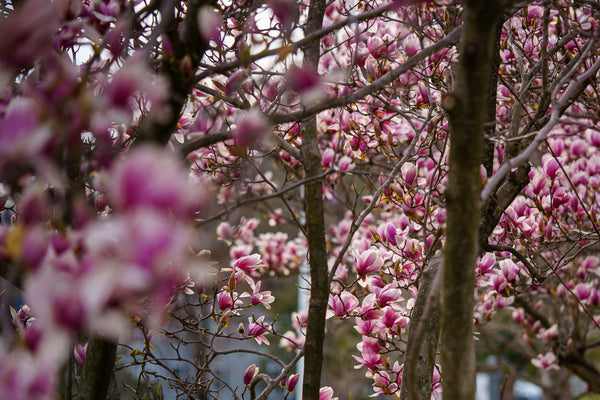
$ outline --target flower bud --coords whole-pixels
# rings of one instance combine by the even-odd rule
[[[299,378],[299,374],[292,374],[288,379],[287,388],[288,392],[292,392],[295,388],[298,382]]]
[[[254,377],[258,374],[259,369],[255,364],[251,364],[245,371],[243,375],[243,381],[246,386],[250,385],[251,382]]]

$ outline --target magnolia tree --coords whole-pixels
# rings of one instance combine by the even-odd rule
[[[1,310],[0,391],[12,399],[139,397],[160,397],[202,398],[266,399],[274,390],[289,399],[301,384],[304,399],[332,400],[335,390],[320,381],[327,319],[352,324],[361,337],[354,354],[346,356],[372,381],[372,393],[425,400],[442,392],[447,399],[474,399],[476,362],[474,347],[479,336],[506,366],[507,381],[526,369],[506,356],[506,347],[530,363],[530,378],[557,379],[576,374],[592,392],[600,392],[600,367],[593,355],[600,342],[600,273],[598,204],[600,195],[599,5],[595,0],[311,1],[3,0],[0,28],[0,169],[2,220],[0,231]],[[310,305],[283,324],[265,310],[278,303],[267,287],[269,279],[298,274],[302,264],[309,264]],[[244,352],[255,359],[235,384],[220,372],[218,361]],[[211,253],[214,237],[226,245],[228,254]],[[267,373],[257,368],[265,359],[277,365]],[[295,373],[298,360],[303,360],[304,376]]]

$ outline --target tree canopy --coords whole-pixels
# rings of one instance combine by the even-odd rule
[[[6,0],[1,3],[0,36],[0,268],[0,392],[13,399],[199,398],[266,399],[274,396],[326,400],[364,395],[323,379],[329,337],[346,325],[357,333],[346,337],[356,350],[339,356],[360,370],[371,383],[370,394],[409,399],[475,399],[475,372],[491,369],[481,360],[493,354],[506,396],[515,377],[525,377],[556,398],[575,398],[567,379],[576,375],[590,392],[600,393],[600,270],[598,205],[600,197],[600,4],[594,0],[370,0]],[[294,313],[282,298],[296,288],[311,300]],[[247,361],[240,374],[232,380],[223,367]],[[285,291],[275,294],[277,281],[285,281]]]

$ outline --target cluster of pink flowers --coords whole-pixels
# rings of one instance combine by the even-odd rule
[[[151,325],[162,324],[168,304],[191,282],[204,280],[206,268],[196,255],[200,248],[191,222],[210,200],[209,186],[193,185],[186,169],[173,153],[147,145],[131,150],[126,147],[141,114],[147,115],[146,122],[161,117],[167,86],[148,66],[148,60],[142,52],[130,55],[118,69],[113,64],[124,48],[122,43],[124,26],[115,20],[124,11],[119,1],[83,2],[28,0],[3,20],[0,30],[0,75],[23,74],[14,87],[3,87],[0,115],[0,178],[5,195],[1,203],[13,211],[12,224],[0,226],[0,256],[7,264],[23,266],[22,289],[24,306],[13,315],[17,331],[23,340],[13,348],[1,342],[0,392],[13,399],[53,398],[58,370],[75,345],[77,361],[83,361],[85,350],[74,341],[83,334],[126,339],[129,333],[129,318],[143,318]],[[111,53],[91,60],[87,66],[79,67],[80,60],[67,56],[68,49],[99,46],[103,41]]]
[[[453,51],[444,50],[437,53],[421,65],[399,77],[395,96],[406,96],[396,103],[397,98],[390,98],[388,104],[400,108],[412,105],[410,123],[369,97],[355,107],[356,113],[347,110],[320,115],[322,131],[329,135],[323,143],[323,167],[345,172],[375,158],[382,153],[394,161],[394,146],[405,146],[417,137],[415,154],[405,162],[397,178],[385,191],[376,209],[380,213],[366,218],[353,243],[351,257],[346,256],[336,272],[329,303],[328,316],[344,319],[354,316],[356,328],[362,336],[355,358],[373,380],[376,393],[393,394],[399,390],[402,365],[395,363],[394,339],[405,332],[416,293],[416,279],[435,251],[443,245],[443,235],[435,235],[445,224],[445,210],[437,205],[443,202],[445,173],[441,167],[447,154],[433,151],[445,138],[446,122],[435,117],[428,119],[416,110],[426,105],[441,104],[440,88],[430,83],[445,74],[445,68],[455,55]],[[477,290],[476,323],[484,323],[503,309],[513,313],[515,322],[522,325],[525,342],[539,341],[552,348],[561,338],[561,326],[553,323],[546,327],[526,314],[515,300],[521,292],[521,300],[529,301],[523,290],[555,303],[558,310],[565,300],[572,307],[585,309],[594,315],[599,302],[596,263],[585,253],[554,266],[567,243],[573,243],[575,237],[583,239],[597,230],[594,224],[598,192],[598,131],[567,123],[556,127],[547,143],[551,151],[542,156],[538,167],[530,169],[530,183],[508,209],[490,239],[491,244],[509,246],[522,253],[537,269],[541,260],[551,265],[534,272],[512,253],[505,251],[483,253],[476,270]],[[376,27],[378,34],[358,43],[353,41],[351,32],[330,42],[339,50],[325,55],[319,71],[331,74],[338,64],[358,63],[356,85],[366,85],[389,71],[388,64],[377,59],[407,59],[433,43],[429,40],[441,34],[434,23],[428,24],[427,34],[419,37],[399,26],[390,23]],[[505,85],[520,85],[513,61],[517,47],[507,45],[512,40],[523,41],[522,51],[529,60],[539,60],[541,43],[534,40],[544,11],[542,6],[533,5],[508,21],[502,34],[502,73],[506,73]],[[509,128],[513,115],[506,110],[516,107],[515,92],[500,84],[498,111],[498,129]],[[337,255],[335,246],[344,244],[351,216],[330,227],[333,255]],[[557,368],[557,357],[550,352],[531,361],[536,366],[549,369]],[[399,14],[418,25],[427,23],[432,14],[414,13],[413,9],[401,10]],[[557,53],[576,52],[586,38],[584,31],[581,36]],[[504,146],[496,145],[493,173],[504,160]],[[557,44],[557,24],[551,24],[547,45],[549,49]],[[589,10],[575,14],[587,33],[590,19]],[[340,183],[340,174],[328,176],[327,183],[333,188]],[[549,312],[542,301],[536,301],[533,308]],[[335,19],[336,6],[332,5],[325,15]],[[583,106],[575,102],[573,109],[584,114]],[[340,164],[346,156],[352,163],[349,168]],[[482,185],[487,181],[486,172],[482,165]],[[337,95],[341,89],[337,86],[327,88]],[[543,283],[537,281],[536,273],[547,278]],[[418,79],[417,70],[430,80]],[[402,293],[387,298],[387,291]],[[402,38],[391,42],[387,37]],[[542,259],[535,259],[535,253],[541,254]],[[439,375],[435,387],[439,391]]]
[[[23,319],[24,308],[16,314],[19,330],[37,366],[58,365],[69,353],[68,348],[75,335],[86,332],[117,338],[128,336],[128,317],[137,316],[160,324],[168,305],[191,276],[196,280],[204,280],[204,265],[195,257],[196,239],[188,219],[204,202],[203,193],[194,194],[189,187],[186,174],[172,155],[150,148],[140,148],[116,161],[112,169],[103,173],[101,186],[106,190],[106,196],[112,210],[111,214],[96,220],[91,219],[76,230],[59,232],[36,225],[50,216],[28,209],[37,202],[32,193],[17,203],[17,216],[15,225],[2,228],[4,256],[14,259],[23,257],[28,270],[24,285],[25,300],[36,320]],[[37,195],[46,196],[41,190]]]
[[[128,337],[131,316],[154,328],[164,321],[168,307],[180,293],[196,294],[215,323],[210,335],[253,341],[265,348],[275,336],[283,347],[295,352],[304,345],[308,311],[292,314],[292,331],[279,334],[268,312],[275,300],[266,278],[296,274],[307,259],[302,215],[294,209],[305,172],[300,158],[303,141],[300,125],[285,116],[363,92],[407,64],[414,65],[369,94],[316,115],[328,228],[327,246],[333,275],[326,317],[352,322],[360,337],[354,359],[373,383],[374,394],[399,395],[403,375],[402,351],[423,272],[444,244],[448,129],[442,94],[451,91],[449,71],[458,54],[453,43],[422,58],[418,55],[449,33],[448,0],[431,2],[395,2],[395,7],[370,20],[355,19],[351,3],[336,0],[327,5],[323,27],[344,26],[323,36],[319,65],[298,64],[294,50],[306,7],[284,0],[257,3],[246,16],[203,5],[194,16],[207,49],[193,68],[190,54],[179,58],[180,48],[150,24],[165,16],[149,2],[96,1],[28,0],[2,20],[0,27],[0,78],[15,77],[0,93],[0,202],[13,221],[0,227],[0,256],[3,262],[23,268],[23,307],[12,311],[16,347],[0,341],[0,391],[13,398],[46,398],[54,396],[57,368],[75,348],[76,361],[83,362],[86,348],[75,340],[81,335],[97,335],[116,339]],[[584,101],[575,101],[538,150],[545,154],[530,162],[529,183],[504,212],[477,264],[475,324],[484,324],[500,313],[507,313],[522,330],[523,342],[542,353],[530,362],[546,371],[559,368],[561,351],[570,351],[566,333],[580,326],[559,314],[587,315],[596,327],[600,300],[600,259],[590,252],[597,239],[600,192],[600,140],[595,113]],[[520,131],[528,117],[544,121],[540,99],[550,80],[575,60],[599,25],[588,5],[569,9],[570,27],[559,10],[534,2],[509,18],[500,35],[500,82],[497,100],[496,134],[486,137],[494,147],[492,165],[481,166],[481,187],[512,155]],[[143,143],[148,126],[175,118],[163,70],[199,79],[191,93],[174,93],[185,105],[166,151]],[[201,256],[198,225],[232,216],[216,228],[217,238],[227,244],[230,262],[222,265],[211,291],[202,285],[208,268]],[[258,218],[262,207],[253,208],[252,216],[240,217],[234,210],[261,201],[269,228]],[[279,383],[287,396],[298,385],[299,375],[290,373]],[[247,388],[258,376],[259,368],[252,363],[240,377]],[[214,143],[182,155],[188,145],[213,139]],[[274,60],[253,61],[263,50],[270,55],[283,42]],[[216,205],[207,221],[198,217],[214,197]],[[335,400],[331,386],[321,388],[319,400]],[[377,1],[356,5],[363,12],[385,4]],[[189,5],[176,5],[174,13],[184,21]],[[595,86],[582,89],[584,99],[597,97]],[[439,368],[435,369],[432,390],[440,392]],[[296,236],[281,225],[294,222],[301,233]],[[128,37],[138,31],[153,32],[142,40]],[[189,35],[187,22],[177,26],[179,36]],[[131,12],[144,16],[130,27]],[[356,211],[362,206],[374,208],[368,216]],[[552,103],[563,94],[559,87],[548,101]],[[225,329],[236,319],[237,333]]]

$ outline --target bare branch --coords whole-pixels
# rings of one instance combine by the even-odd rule
[[[481,193],[481,204],[485,204],[492,193],[510,171],[515,168],[529,161],[531,156],[548,136],[552,130],[560,121],[560,117],[567,105],[571,103],[580,93],[585,87],[589,80],[594,77],[600,68],[600,58],[587,71],[571,82],[559,100],[553,108],[550,119],[536,135],[533,141],[518,155],[504,162],[497,171],[488,181]]]

